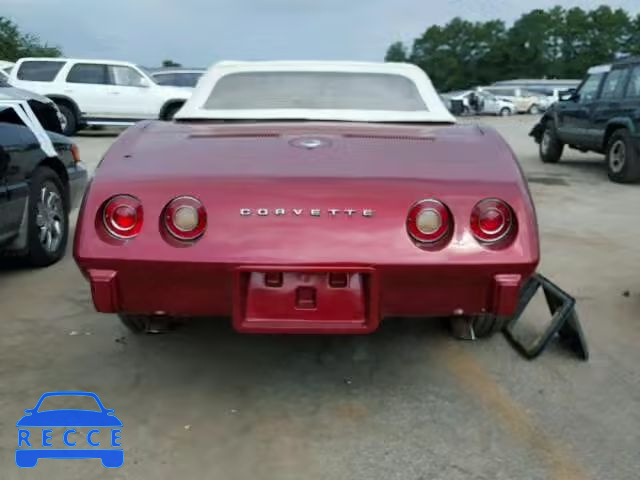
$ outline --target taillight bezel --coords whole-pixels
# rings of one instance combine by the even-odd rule
[[[101,213],[102,225],[107,234],[114,238],[121,240],[130,240],[138,236],[142,228],[144,221],[144,215],[141,201],[133,195],[125,194],[119,194],[111,197],[103,204]],[[130,228],[121,228],[115,223],[113,219],[115,211],[122,207],[128,207],[133,209],[136,215],[135,222]]]
[[[410,237],[419,245],[426,246],[437,245],[447,241],[451,236],[454,226],[454,218],[449,209],[444,202],[434,198],[428,198],[415,203],[410,207],[406,222],[407,230]],[[435,212],[438,216],[440,220],[440,227],[432,232],[426,233],[418,228],[418,220],[420,215],[429,211]]]
[[[517,227],[517,220],[515,212],[509,203],[499,198],[485,198],[476,203],[471,211],[470,220],[470,229],[473,236],[480,244],[488,246],[494,245],[506,242],[512,237]],[[481,216],[490,210],[496,210],[504,219],[503,223],[500,228],[493,231],[484,231],[480,225]]]
[[[164,229],[172,238],[181,242],[191,243],[200,239],[206,232],[208,223],[206,209],[201,201],[196,197],[189,195],[180,195],[169,201],[162,211],[162,225]],[[182,208],[195,208],[198,219],[196,228],[189,230],[184,230],[177,226],[174,221],[175,213]]]

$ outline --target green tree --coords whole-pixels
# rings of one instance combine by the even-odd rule
[[[638,14],[631,24],[631,32],[627,43],[624,48],[627,53],[634,55],[640,55],[640,14]]]
[[[384,61],[389,62],[406,62],[408,59],[408,55],[407,48],[402,42],[398,41],[390,45],[386,53]]]
[[[33,34],[22,34],[15,23],[4,17],[0,17],[0,59],[10,61],[16,61],[21,58],[30,56],[41,57],[45,56],[50,57],[62,56],[62,52],[58,47],[52,46],[42,42],[38,36]]]
[[[181,64],[173,61],[174,60],[168,59],[162,61],[162,67],[181,67]]]
[[[593,65],[609,62],[622,54],[634,52],[628,46],[633,45],[634,25],[628,14],[623,9],[613,10],[607,6],[602,6],[592,11],[586,12],[578,8],[573,8],[567,11],[565,15],[561,35],[563,48],[561,75],[576,77],[582,76],[587,68]]]
[[[562,9],[557,9],[553,12],[536,9],[520,17],[509,30],[506,40],[507,64],[501,73],[511,77],[528,77],[534,72],[540,72],[548,75],[553,69],[557,59],[557,24],[562,21]]]
[[[508,29],[501,20],[474,23],[456,17],[444,26],[433,25],[414,41],[410,53],[400,41],[393,44],[387,50],[385,59],[408,59],[428,72],[437,88],[441,90],[461,89],[505,79],[521,77],[536,78],[582,77],[589,66],[609,62],[623,55],[640,54],[640,14],[633,18],[623,10],[603,5],[591,11],[585,11],[580,8],[563,9],[560,5],[547,10],[536,9],[524,14]]]
[[[463,88],[471,84],[488,81],[493,77],[492,71],[503,62],[501,44],[505,34],[505,27],[502,21],[494,21],[483,23],[472,23],[460,18],[455,18],[443,27],[437,26],[432,26],[420,37],[415,40],[411,51],[410,60],[428,72],[437,88],[445,90]]]

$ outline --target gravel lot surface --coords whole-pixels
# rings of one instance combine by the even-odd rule
[[[464,120],[494,125],[516,151],[529,181],[538,211],[542,244],[541,271],[576,296],[593,359],[583,364],[555,345],[536,361],[526,362],[499,335],[487,341],[461,342],[453,340],[441,323],[389,319],[375,335],[362,337],[246,336],[235,334],[226,319],[197,321],[170,335],[132,337],[113,316],[94,313],[88,287],[69,254],[61,263],[40,271],[11,266],[0,268],[0,426],[0,479],[172,479],[258,479],[511,480],[638,479],[640,459],[640,185],[622,186],[608,182],[601,156],[568,151],[562,164],[544,166],[538,159],[536,146],[527,135],[536,118],[527,116]],[[116,470],[103,469],[98,460],[41,460],[35,469],[18,469],[14,463],[18,420],[44,391],[63,390],[93,390],[123,422],[124,467]],[[116,136],[111,132],[91,131],[76,138],[87,165],[93,169]],[[531,322],[542,308],[540,300],[527,316]]]

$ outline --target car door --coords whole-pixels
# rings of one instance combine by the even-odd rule
[[[503,87],[501,88],[491,89],[490,92],[497,97],[509,100],[515,105],[517,111],[520,111],[517,101],[518,101],[516,94],[518,89],[512,88]]]
[[[587,132],[589,128],[593,109],[599,93],[602,82],[605,76],[605,72],[597,72],[589,75],[581,85],[573,97],[570,99],[559,103],[556,110],[557,114],[557,131],[560,138],[563,142],[583,146],[588,137]]]
[[[110,93],[111,86],[109,80],[107,67],[105,64],[93,63],[76,63],[70,69],[66,77],[63,92],[75,101],[83,115],[87,120],[112,117],[114,115],[112,97]]]
[[[628,82],[624,99],[624,103],[625,107],[629,113],[629,117],[631,118],[636,136],[640,131],[640,65],[635,65],[631,70],[630,77]]]
[[[10,154],[5,150],[4,145],[1,144],[1,138],[0,141],[0,245],[9,235],[10,225],[8,219],[8,190],[7,173],[10,161]],[[0,129],[2,128],[0,124]]]
[[[482,106],[481,111],[482,113],[491,114],[497,114],[499,109],[499,103],[497,98],[493,95],[487,92],[479,92],[478,96]]]
[[[613,68],[607,75],[605,79],[598,99],[595,101],[590,123],[586,135],[588,144],[591,148],[598,149],[604,148],[604,138],[607,127],[612,119],[619,118],[629,118],[631,112],[627,111],[623,99],[631,69],[626,66],[622,65]]]
[[[28,153],[29,145],[27,145],[24,129],[29,130],[24,126],[6,122],[1,118],[5,111],[0,113],[0,243],[10,240],[19,232],[28,195],[28,186],[26,179],[25,165],[21,158]]]
[[[112,108],[116,111],[118,118],[134,120],[158,118],[161,107],[161,99],[155,95],[154,83],[136,69],[130,66],[124,65],[109,65],[109,73],[111,84],[111,88]]]

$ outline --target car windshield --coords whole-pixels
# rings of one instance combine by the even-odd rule
[[[212,110],[273,109],[316,109],[349,110],[423,111],[428,110],[415,85],[411,80],[400,75],[369,73],[345,72],[290,72],[248,72],[229,74],[219,79],[205,103],[204,108]]]
[[[37,412],[66,409],[72,409],[92,411],[102,411],[94,397],[87,395],[55,395],[45,397],[39,407]]]

